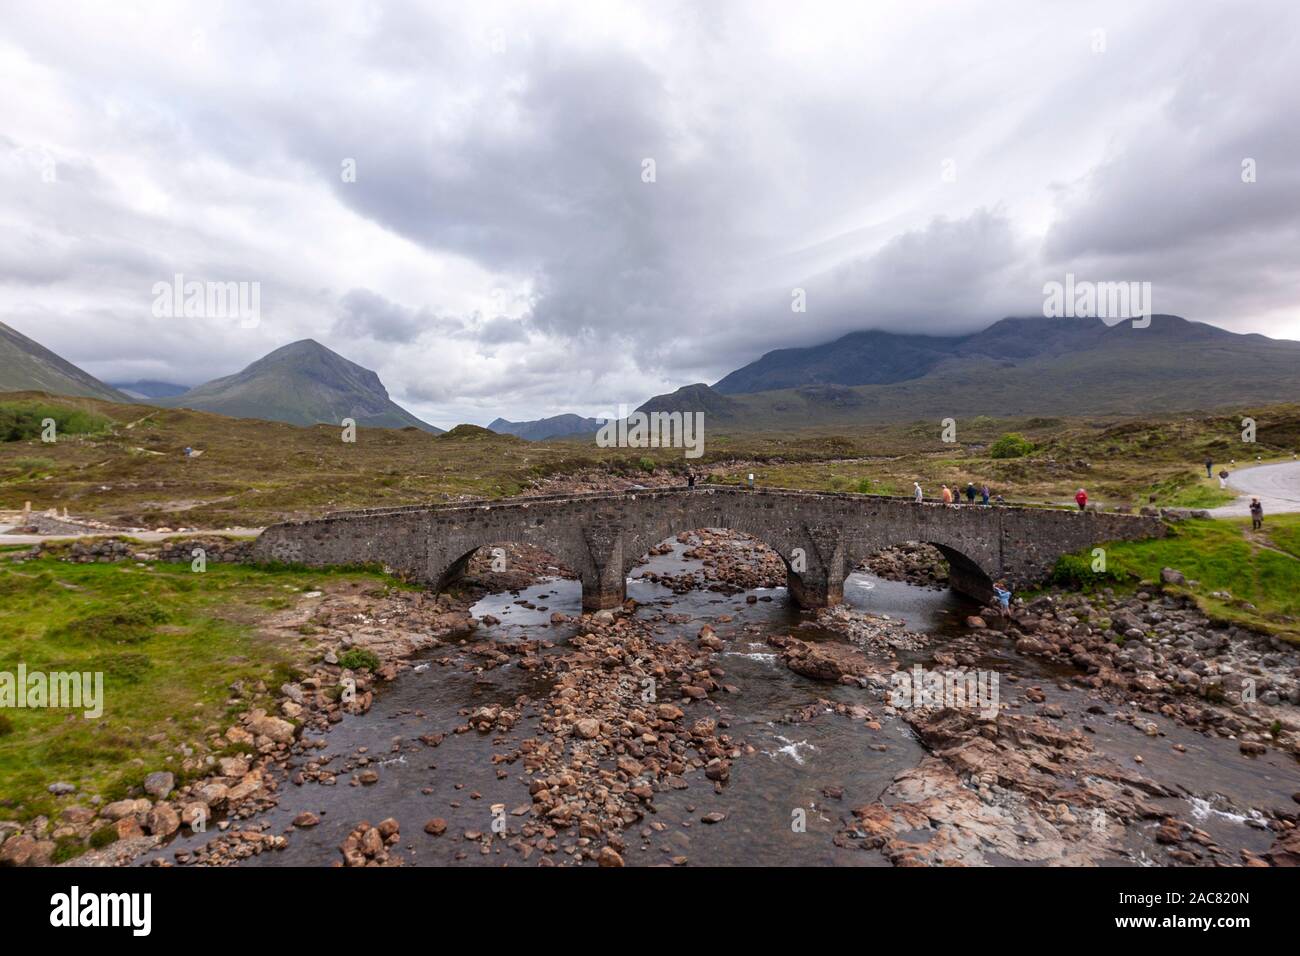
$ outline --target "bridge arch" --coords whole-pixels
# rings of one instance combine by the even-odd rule
[[[884,542],[855,557],[850,570],[857,570],[868,564],[873,556],[882,551],[901,546],[914,544],[925,545],[935,548],[948,564],[948,587],[978,600],[987,600],[993,596],[993,584],[997,575],[996,568],[988,569],[978,560],[953,544],[941,540],[909,539]]]
[[[582,578],[584,608],[611,608],[624,601],[626,577],[637,559],[660,541],[698,528],[724,528],[747,533],[778,552],[787,566],[791,596],[804,607],[840,603],[847,574],[875,550],[912,540],[935,544],[950,562],[950,586],[984,600],[990,595],[992,579],[1005,578],[1012,587],[1022,587],[1046,577],[1060,555],[1112,540],[1131,540],[1163,536],[1169,529],[1158,518],[1043,508],[948,506],[880,496],[705,487],[700,489],[659,489],[622,493],[521,498],[351,512],[273,526],[264,531],[253,550],[258,559],[322,565],[373,562],[397,569],[437,587],[463,568],[477,548],[509,540],[533,545],[550,553]]]
[[[706,526],[673,528],[669,533],[649,544],[644,550],[634,550],[640,548],[643,541],[639,539],[626,550],[627,562],[626,579],[635,580],[634,573],[642,561],[664,543],[677,541],[685,535],[693,536],[703,539],[711,532],[720,531],[729,531],[743,536],[753,545],[758,546],[754,549],[760,554],[773,555],[780,562],[782,579],[788,588],[791,576],[798,577],[798,573],[792,569],[790,562],[780,549],[758,535],[740,528],[710,525]],[[643,539],[647,541],[655,537],[656,532],[647,532]]]
[[[535,552],[534,557],[543,556],[555,563],[559,578],[563,578],[579,574],[557,552],[553,546],[542,547],[519,540],[512,540],[507,538],[483,543],[461,554],[440,570],[434,566],[430,568],[427,579],[432,582],[435,592],[451,587],[469,575],[475,558],[481,557],[493,563],[496,557],[493,553],[498,548],[504,549],[505,567],[498,570],[508,574],[515,570],[514,564],[518,555],[510,555],[511,551],[520,551],[520,545]],[[498,568],[492,567],[492,572],[497,572]]]

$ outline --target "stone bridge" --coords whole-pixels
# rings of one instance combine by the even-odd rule
[[[785,561],[790,595],[803,607],[840,603],[846,576],[874,551],[910,541],[934,544],[949,561],[951,587],[984,601],[992,595],[992,582],[1003,577],[1014,588],[1042,581],[1060,556],[1110,541],[1164,536],[1168,529],[1159,518],[1033,507],[948,505],[882,496],[703,487],[644,490],[622,493],[516,498],[335,513],[316,519],[285,523],[266,528],[254,547],[256,559],[321,566],[378,563],[441,590],[463,572],[477,548],[523,542],[543,549],[581,576],[584,609],[613,608],[624,601],[627,574],[651,548],[680,532],[722,527],[749,534],[771,547]]]

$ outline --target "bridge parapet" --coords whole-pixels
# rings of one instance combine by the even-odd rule
[[[658,543],[681,532],[716,526],[746,532],[774,549],[787,565],[790,594],[804,607],[839,603],[845,576],[874,551],[913,540],[937,545],[950,562],[952,587],[984,600],[991,594],[991,581],[1004,577],[1015,588],[1038,582],[1050,572],[1059,556],[1113,540],[1131,540],[1162,536],[1168,529],[1158,518],[1036,507],[947,505],[883,496],[706,486],[611,493],[525,497],[343,512],[266,528],[255,549],[262,559],[321,565],[379,562],[439,588],[456,579],[478,547],[511,542],[529,543],[548,551],[582,577],[584,607],[614,607],[624,599],[626,577],[638,559]]]

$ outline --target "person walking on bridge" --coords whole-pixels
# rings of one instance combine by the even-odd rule
[[[914,501],[919,504],[923,502],[923,492],[922,488],[918,482],[914,482]]]
[[[973,505],[977,492],[977,490],[972,482],[968,482],[965,491],[968,504]]]
[[[952,505],[953,501],[953,493],[946,484],[942,485],[942,492],[941,494],[944,505]]]
[[[981,497],[983,506],[988,506],[990,501],[990,491],[986,483],[981,488]]]
[[[1088,496],[1084,488],[1079,488],[1075,496],[1075,500],[1081,512],[1086,510],[1087,506]]]

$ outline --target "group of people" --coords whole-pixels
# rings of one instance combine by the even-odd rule
[[[981,499],[982,505],[989,505],[991,497],[990,490],[986,484],[977,489],[972,482],[967,484],[964,492],[967,502],[973,505],[977,496]],[[955,490],[944,484],[941,488],[941,498],[944,504],[961,504],[962,490]],[[925,500],[923,490],[919,482],[914,482],[914,501],[920,503]],[[994,498],[999,504],[1003,501],[1002,496],[998,495]]]
[[[973,505],[977,496],[981,499],[982,505],[989,505],[991,499],[1000,505],[1005,502],[1001,495],[992,496],[986,483],[982,485],[977,489],[973,482],[968,482],[964,490],[964,494],[968,504]],[[945,484],[941,486],[941,500],[945,505],[960,504],[962,499],[963,491],[959,489],[954,490]],[[1088,496],[1085,488],[1079,488],[1075,495],[1075,501],[1081,511],[1087,510]],[[916,503],[924,502],[924,493],[919,481],[914,483],[914,489],[913,496]]]

